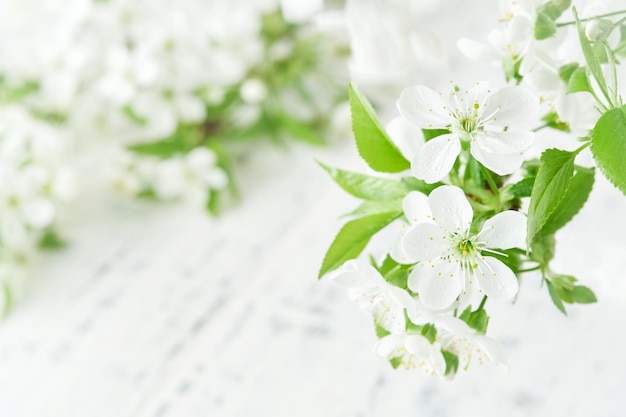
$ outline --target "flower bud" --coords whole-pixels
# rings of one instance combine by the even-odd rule
[[[610,20],[604,19],[596,19],[590,21],[586,24],[585,31],[587,38],[592,42],[604,41],[608,38],[614,28],[614,24]]]

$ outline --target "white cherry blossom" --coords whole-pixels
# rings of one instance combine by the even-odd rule
[[[377,325],[393,333],[400,333],[404,331],[406,323],[404,310],[408,308],[412,308],[413,300],[407,291],[388,283],[374,267],[361,260],[349,260],[342,267],[332,273],[329,278],[334,283],[348,289],[349,297],[364,311],[372,315]]]
[[[446,363],[438,343],[431,344],[430,341],[420,334],[392,333],[380,339],[374,350],[378,355],[387,359],[395,359],[399,360],[399,365],[407,369],[421,368],[428,375],[443,377],[446,369]]]
[[[438,341],[442,348],[456,354],[459,359],[459,365],[462,369],[467,370],[472,362],[482,364],[486,362],[491,362],[506,367],[508,363],[506,352],[500,343],[495,339],[477,332],[471,328],[463,321],[457,318],[448,316],[436,323],[438,331]]]
[[[523,154],[531,145],[534,139],[534,132],[527,130],[526,125],[534,119],[538,110],[538,100],[527,90],[521,87],[505,87],[492,93],[487,82],[476,83],[473,89],[454,92],[448,101],[440,94],[424,86],[413,86],[403,90],[397,104],[400,113],[407,119],[423,129],[444,129],[450,132],[427,141],[414,156],[411,167],[415,176],[429,183],[437,182],[448,174],[464,146],[469,147],[470,154],[482,164],[499,175],[511,174],[520,167],[523,160]]]
[[[502,17],[503,26],[489,32],[486,43],[479,42],[468,38],[461,38],[457,43],[458,48],[464,55],[473,60],[486,62],[495,65],[502,65],[505,58],[513,65],[519,64],[519,73],[524,75],[527,71],[533,57],[536,42],[534,34],[534,30],[537,14],[536,9],[539,2],[531,0],[501,0],[500,5],[500,13]]]
[[[404,197],[402,205],[404,214],[406,221],[402,225],[403,231],[390,250],[390,256],[397,262],[403,264],[412,264],[418,261],[415,257],[410,255],[405,252],[402,246],[402,240],[411,227],[417,223],[432,222],[432,217],[428,203],[428,197],[423,193],[416,191],[411,191]]]
[[[479,233],[473,233],[470,228],[473,216],[472,208],[461,189],[453,186],[441,186],[431,192],[428,202],[432,215],[432,223],[426,222],[415,223],[401,240],[402,251],[410,258],[419,262],[413,269],[408,280],[409,289],[418,293],[420,300],[428,307],[434,309],[443,309],[453,304],[459,295],[469,296],[474,293],[483,294],[495,299],[506,300],[515,296],[518,290],[518,282],[514,273],[503,262],[487,254],[498,252],[494,249],[506,249],[524,246],[526,230],[526,217],[521,213],[511,210],[502,212],[485,221]]]

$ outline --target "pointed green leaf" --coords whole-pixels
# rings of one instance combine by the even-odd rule
[[[541,163],[533,186],[528,213],[528,223],[527,246],[531,247],[533,239],[542,229],[565,195],[571,183],[574,170],[574,162],[577,152],[569,152],[556,149],[548,149],[541,155]]]
[[[366,200],[354,210],[346,215],[352,217],[361,217],[373,214],[382,213],[394,212],[398,212],[402,211],[402,199],[396,199],[398,200],[378,201],[370,201]]]
[[[551,37],[555,34],[557,30],[557,26],[555,20],[551,17],[547,13],[538,11],[537,16],[535,21],[534,32],[535,39],[540,40],[546,39]]]
[[[591,92],[593,91],[590,85],[588,75],[588,69],[585,67],[578,67],[571,75],[567,83],[567,93],[586,92]]]
[[[559,75],[559,76],[564,83],[567,84],[572,75],[577,68],[579,68],[579,64],[577,62],[573,62],[571,63],[565,64],[560,67],[558,71]]]
[[[336,269],[348,260],[357,258],[369,242],[372,236],[378,232],[402,214],[401,212],[388,212],[384,213],[375,214],[353,220],[345,224],[334,239],[324,258],[319,274],[320,279],[326,273]]]
[[[587,287],[583,286],[575,286],[572,292],[572,298],[574,303],[583,304],[588,304],[597,302],[597,299],[593,291]]]
[[[457,355],[453,353],[446,350],[442,350],[442,352],[446,365],[445,375],[453,374],[453,375],[457,373],[459,364],[459,360]]]
[[[352,115],[352,126],[358,151],[361,156],[371,168],[379,172],[400,172],[409,169],[410,165],[390,139],[381,124],[374,110],[369,102],[355,84],[350,84],[349,89],[350,106]]]
[[[598,121],[592,131],[591,151],[598,165],[604,174],[622,193],[626,194],[626,106],[621,106],[623,107],[610,110],[603,114]]]
[[[535,180],[534,176],[529,178],[526,178],[510,186],[508,192],[515,196],[520,198],[525,197],[530,197]]]
[[[549,293],[549,294],[555,306],[565,315],[567,315],[567,313],[563,303],[552,283],[548,280],[547,279],[545,280]]]
[[[407,194],[408,190],[402,182],[396,180],[374,177],[363,174],[347,171],[330,167],[320,162],[317,163],[328,172],[335,182],[348,193],[358,198],[366,200],[383,201],[397,199],[401,199]]]
[[[567,224],[580,210],[586,202],[594,184],[594,168],[587,168],[577,167],[577,173],[571,178],[571,183],[562,199],[555,210],[552,213],[541,230],[541,234],[553,234]]]

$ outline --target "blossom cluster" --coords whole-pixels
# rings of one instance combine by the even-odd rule
[[[203,147],[190,160],[203,172],[222,170],[219,180],[195,181],[192,177],[182,186],[204,192],[206,201],[212,193],[224,189],[223,177],[230,174],[227,169],[228,153],[238,150],[233,143],[265,137],[280,141],[290,138],[321,144],[323,130],[339,100],[339,83],[343,56],[340,43],[316,27],[310,17],[321,10],[321,2],[311,2],[306,10],[286,0],[211,2],[188,0],[173,3],[161,0],[136,2],[124,0],[101,1],[85,0],[35,2],[10,0],[0,5],[0,35],[7,39],[21,39],[0,50],[0,72],[5,90],[21,92],[20,102],[33,111],[55,120],[80,147],[91,146],[99,138],[116,141],[134,160],[147,159],[142,165],[151,165],[153,159],[172,160],[153,170],[143,168],[139,176],[156,175],[144,182],[144,188],[128,187],[129,192],[160,197],[164,194],[150,185],[159,181],[163,170],[184,170],[181,164],[188,153]],[[137,172],[131,171],[126,182],[137,182]],[[129,172],[121,169],[116,178]]]
[[[622,168],[626,145],[626,109],[619,91],[620,58],[626,51],[626,11],[615,4],[580,6],[580,15],[570,1],[502,1],[500,27],[489,34],[487,44],[464,38],[457,43],[461,53],[473,59],[502,66],[506,86],[481,81],[468,88],[452,84],[449,92],[440,93],[420,84],[403,89],[396,104],[399,115],[384,128],[366,97],[354,83],[350,88],[353,131],[359,153],[371,169],[385,176],[374,176],[322,166],[342,189],[363,201],[336,236],[323,261],[319,275],[347,289],[350,298],[372,317],[379,340],[374,352],[390,361],[393,367],[420,368],[432,376],[451,377],[460,369],[467,370],[471,363],[488,361],[506,366],[506,354],[499,342],[486,334],[490,318],[486,310],[492,303],[515,302],[523,274],[544,285],[554,305],[566,315],[565,304],[585,304],[597,301],[593,292],[572,276],[555,272],[550,265],[555,253],[555,234],[581,210],[593,187],[595,166],[626,195],[626,178]],[[567,133],[574,140],[564,149],[550,149],[541,133],[556,130]],[[577,155],[591,151],[596,166],[578,165]],[[396,236],[371,247],[370,240],[382,230],[381,237]],[[374,250],[368,262],[358,256],[368,247]]]
[[[0,219],[1,278],[6,300],[17,290],[19,279],[14,267],[25,265],[37,248],[62,241],[54,229],[61,202],[69,196],[64,190],[69,169],[82,153],[114,156],[105,163],[112,188],[128,195],[166,200],[183,200],[217,214],[224,191],[234,190],[231,161],[242,152],[249,151],[251,142],[266,138],[280,143],[294,139],[319,145],[336,107],[340,105],[347,44],[341,36],[335,36],[336,25],[331,18],[325,26],[315,17],[323,12],[323,1],[266,0],[206,1],[54,0],[8,0],[0,3],[0,36],[6,40],[0,50],[0,139],[2,215]]]
[[[27,261],[38,248],[53,247],[61,243],[55,229],[59,214],[59,210],[72,195],[73,185],[71,167],[66,164],[68,151],[63,132],[46,122],[36,119],[21,106],[4,106],[0,110],[0,189],[0,287],[4,296],[0,298],[0,309],[5,312],[10,308],[13,301],[20,293],[27,267]]]

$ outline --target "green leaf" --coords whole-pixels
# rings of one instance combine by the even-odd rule
[[[591,151],[598,165],[604,174],[622,193],[626,194],[626,105],[619,108],[613,109],[608,111],[601,116],[592,131],[591,138]]]
[[[421,180],[414,177],[404,177],[401,181],[409,190],[422,192],[427,195],[429,195],[431,191],[440,186],[444,185],[444,183],[440,182],[429,184]]]
[[[488,326],[489,318],[486,312],[482,307],[477,310],[472,312],[471,310],[471,306],[469,306],[460,314],[459,318],[467,323],[469,327],[475,330],[481,334],[485,334]]]
[[[392,142],[383,128],[370,103],[360,91],[356,85],[351,83],[349,87],[349,94],[352,117],[352,126],[358,151],[361,156],[372,169],[381,172],[400,172],[410,168],[410,164],[402,155],[398,149]]]
[[[558,71],[559,75],[559,76],[563,82],[567,85],[573,73],[579,68],[579,64],[577,62],[573,62],[571,63],[565,64],[560,67]]]
[[[551,0],[537,9],[537,16],[534,29],[535,31],[535,38],[539,40],[551,37],[557,32],[557,25],[555,20],[559,18],[564,11],[570,6],[572,0]]]
[[[401,199],[407,194],[408,190],[402,182],[396,180],[374,177],[362,174],[338,169],[330,167],[320,162],[317,163],[328,172],[334,181],[343,189],[350,194],[358,198],[366,200],[383,201],[397,199]]]
[[[571,0],[552,0],[538,8],[538,11],[544,13],[551,18],[555,20],[559,18],[563,12],[569,8],[571,4]]]
[[[567,315],[567,313],[562,301],[553,285],[550,281],[546,279],[545,281],[549,292],[549,294],[555,306],[565,315]]]
[[[152,156],[163,158],[167,158],[178,154],[183,153],[187,150],[184,143],[176,138],[168,138],[166,139],[149,143],[140,143],[127,146],[127,150],[141,155]]]
[[[588,304],[597,302],[597,299],[593,291],[587,287],[583,286],[575,286],[572,292],[572,298],[574,303],[583,304]]]
[[[526,178],[510,186],[508,192],[515,196],[519,198],[526,197],[530,197],[535,180],[534,176],[529,178]]]
[[[542,229],[551,215],[557,208],[570,186],[574,170],[574,159],[578,152],[569,152],[556,149],[549,149],[544,151],[541,157],[541,165],[537,173],[536,179],[531,194],[531,198],[528,213],[528,223],[527,246],[531,247],[533,239]]]
[[[408,290],[408,277],[410,272],[408,266],[403,265],[403,266],[385,275],[385,279],[391,284],[398,287],[403,289]]]
[[[382,213],[386,213],[394,211],[402,211],[402,199],[396,199],[398,200],[380,201],[365,201],[354,210],[346,215],[352,217],[361,217],[373,214]]]
[[[593,91],[589,82],[588,73],[587,67],[578,67],[572,74],[567,83],[567,93],[586,92],[593,92]]]
[[[437,331],[435,325],[433,324],[427,323],[429,324],[425,324],[422,328],[421,334],[427,339],[428,339],[431,344],[435,342],[437,335]]]
[[[481,334],[485,334],[488,326],[489,317],[484,309],[483,309],[470,313],[467,323],[470,327],[474,329]]]
[[[459,364],[459,360],[457,355],[453,353],[446,350],[442,350],[442,352],[446,365],[445,375],[453,374],[453,375],[457,373]]]
[[[446,129],[422,129],[423,134],[425,142],[426,141],[428,141],[439,136],[450,133],[450,131]]]
[[[388,212],[384,213],[375,214],[353,220],[345,224],[334,239],[324,258],[318,277],[320,278],[326,273],[336,269],[348,260],[357,258],[366,246],[372,236],[378,232],[402,214],[401,212]]]
[[[541,266],[546,267],[554,256],[555,240],[553,235],[547,235],[539,234],[533,239],[531,247],[531,259],[541,264]]]
[[[556,208],[549,217],[541,231],[542,234],[553,234],[567,224],[580,210],[584,205],[593,187],[595,170],[594,168],[587,168],[577,167],[577,171],[571,180],[571,183],[562,199]]]
[[[546,39],[552,37],[556,33],[557,29],[557,25],[554,18],[551,17],[548,13],[544,12],[538,10],[537,15],[535,22],[534,29],[534,33],[535,39],[540,40]]]

